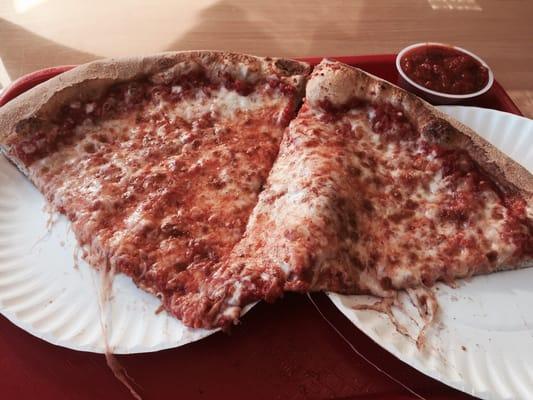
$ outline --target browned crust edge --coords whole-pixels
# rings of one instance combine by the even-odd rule
[[[20,122],[36,118],[47,120],[56,113],[62,105],[75,100],[87,101],[97,97],[110,86],[116,83],[138,79],[159,74],[157,79],[165,81],[165,74],[176,75],[188,72],[194,64],[204,67],[212,79],[223,79],[226,74],[236,78],[251,81],[271,75],[275,75],[296,88],[301,96],[305,88],[306,79],[311,67],[303,62],[280,58],[261,57],[245,54],[217,51],[204,50],[200,51],[166,52],[150,56],[97,60],[74,68],[30,89],[0,108],[0,148],[27,176],[27,171],[23,164],[9,153],[8,139],[13,135],[17,135],[16,128]]]
[[[495,181],[504,192],[517,194],[526,200],[529,218],[533,218],[533,175],[472,130],[416,96],[386,81],[354,67],[335,61],[323,60],[314,70],[307,84],[306,95],[308,102],[314,107],[319,107],[322,101],[327,100],[335,106],[340,107],[354,98],[375,102],[388,102],[404,110],[408,116],[422,134],[429,140],[445,145],[462,148],[468,152],[471,156]]]

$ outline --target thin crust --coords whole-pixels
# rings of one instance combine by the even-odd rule
[[[526,200],[528,204],[528,217],[533,217],[533,175],[472,130],[416,96],[394,85],[375,76],[353,67],[324,59],[313,71],[313,78],[309,80],[306,91],[306,96],[311,105],[318,106],[325,100],[329,101],[333,106],[341,107],[355,98],[375,102],[385,101],[404,110],[418,130],[430,140],[443,145],[452,145],[466,150],[477,163],[493,178],[503,191],[507,193],[516,193]]]

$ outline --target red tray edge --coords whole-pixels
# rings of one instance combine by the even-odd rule
[[[76,65],[62,65],[48,68],[35,71],[20,77],[10,84],[0,96],[0,107],[19,95],[33,87],[53,77],[76,67]],[[307,62],[312,65],[318,64],[322,59],[327,58],[333,59],[350,65],[357,66],[360,64],[369,62],[378,63],[388,63],[394,61],[396,54],[375,54],[376,55],[342,56],[328,56],[296,57],[296,59]],[[495,80],[492,89],[504,105],[507,112],[513,113],[522,116],[523,114],[504,89],[499,82]]]

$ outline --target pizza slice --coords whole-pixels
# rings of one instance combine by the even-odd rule
[[[296,273],[288,276],[286,289],[307,290],[328,290],[346,293],[367,292],[385,297],[391,290],[431,285],[440,280],[449,281],[477,274],[524,267],[533,264],[533,176],[472,131],[416,97],[382,80],[340,63],[324,61],[315,70],[307,85],[306,102],[291,125],[278,162],[288,157],[286,170],[293,170],[293,180],[271,193],[265,192],[263,197],[283,195],[273,203],[285,203],[284,208],[316,210],[275,231],[287,239],[287,252],[282,255]],[[270,177],[285,175],[275,168]]]
[[[78,67],[39,86],[15,99],[0,110],[0,143],[5,155],[23,171],[43,194],[54,210],[66,215],[88,262],[95,267],[127,274],[142,288],[162,298],[165,305],[171,292],[195,292],[238,242],[277,154],[282,133],[299,106],[309,68],[307,64],[294,61],[218,52],[200,51],[161,54],[153,57],[97,61]]]
[[[215,311],[215,324],[224,324],[237,318],[243,305],[258,299],[274,300],[285,291],[309,292],[325,290],[348,294],[371,294],[382,297],[394,297],[398,289],[425,288],[440,280],[450,282],[469,276],[533,265],[533,176],[473,132],[415,96],[362,71],[337,62],[323,61],[313,72],[307,85],[305,102],[284,136],[279,154],[250,219],[246,232],[224,267],[218,269],[203,298]]]

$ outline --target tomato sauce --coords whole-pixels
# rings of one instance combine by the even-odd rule
[[[443,93],[454,94],[467,94],[476,92],[483,88],[487,83],[489,79],[489,74],[488,69],[477,60],[471,56],[459,50],[449,47],[438,45],[428,45],[415,48],[407,52],[400,60],[400,65],[402,69],[409,78],[428,89]]]

